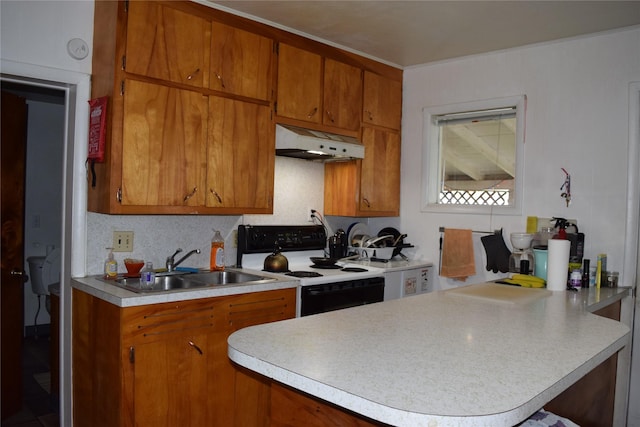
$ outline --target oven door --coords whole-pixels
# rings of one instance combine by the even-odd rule
[[[383,277],[375,277],[373,278],[351,280],[342,282],[303,286],[301,289],[301,308],[300,315],[304,316],[372,303],[384,301],[384,287],[385,285]]]

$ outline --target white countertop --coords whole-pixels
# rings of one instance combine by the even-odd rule
[[[120,307],[125,307],[159,303],[179,301],[263,291],[298,287],[300,283],[298,279],[291,277],[284,278],[283,274],[276,274],[254,269],[239,269],[231,268],[234,270],[268,277],[276,279],[272,282],[260,284],[215,286],[211,287],[168,291],[161,292],[137,293],[112,284],[102,279],[98,276],[76,277],[71,280],[72,287],[83,291]],[[427,260],[410,261],[394,260],[387,263],[364,261],[349,262],[348,265],[352,265],[373,268],[368,274],[359,274],[359,278],[379,276],[381,272],[403,270],[433,265]],[[305,279],[307,284],[312,284],[323,281],[325,278],[311,279]]]
[[[235,285],[224,285],[178,290],[141,293],[134,292],[112,284],[96,276],[83,277],[71,279],[71,286],[120,307],[127,307],[144,305],[215,297],[290,288],[298,288],[299,280],[289,279],[284,279],[280,276],[260,271],[255,273],[275,280],[264,283]]]
[[[535,289],[508,287],[513,292],[527,296],[526,303],[481,299],[447,291],[442,291],[242,329],[229,337],[229,356],[236,363],[297,389],[384,423],[407,426],[508,426],[522,422],[569,386],[624,346],[631,331],[624,324],[589,313],[627,295],[625,289],[582,290],[578,292],[547,292],[539,298],[527,298]]]

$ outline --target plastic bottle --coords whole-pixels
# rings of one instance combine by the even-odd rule
[[[117,279],[118,267],[117,261],[114,259],[113,248],[106,248],[109,252],[108,256],[104,264],[104,277],[107,279]]]
[[[224,240],[218,230],[214,230],[214,235],[211,242],[210,265],[210,270],[215,271],[220,271],[224,270]]]
[[[569,284],[570,287],[577,289],[582,287],[582,272],[579,270],[575,270],[571,272]]]
[[[145,266],[140,273],[140,289],[151,289],[155,282],[155,273],[152,262],[147,262]]]

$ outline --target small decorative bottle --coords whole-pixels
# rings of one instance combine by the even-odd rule
[[[155,280],[155,273],[152,262],[147,262],[145,266],[140,273],[140,289],[150,289],[154,286]]]
[[[214,235],[211,242],[210,265],[210,270],[215,271],[224,271],[224,240],[218,230],[214,230]]]

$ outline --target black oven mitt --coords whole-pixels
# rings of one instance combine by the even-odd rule
[[[485,249],[487,261],[486,270],[495,273],[499,271],[505,273],[509,271],[509,260],[511,252],[505,244],[502,234],[497,234],[482,236],[481,241]]]

